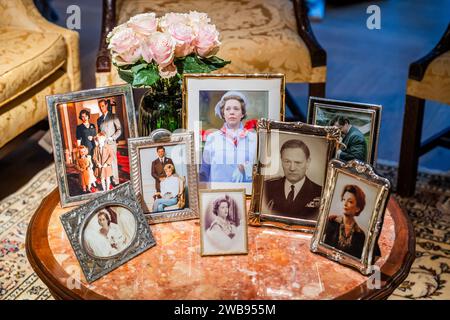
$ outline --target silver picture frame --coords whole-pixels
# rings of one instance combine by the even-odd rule
[[[133,138],[128,140],[129,144],[130,164],[130,173],[133,189],[139,202],[143,208],[146,218],[150,224],[183,220],[199,218],[198,189],[198,183],[197,166],[195,161],[194,148],[194,132],[171,133],[164,129],[154,130],[149,137]],[[144,200],[143,189],[143,175],[141,171],[141,150],[151,148],[156,148],[159,146],[185,146],[186,154],[186,188],[188,206],[184,208],[162,212],[150,212]]]
[[[390,192],[390,181],[376,174],[370,165],[357,160],[353,160],[346,163],[336,159],[332,159],[329,164],[327,181],[322,199],[318,223],[312,238],[310,246],[311,251],[322,255],[341,264],[354,268],[364,275],[369,275],[372,271],[372,264],[374,260],[378,240],[384,219],[384,215]],[[370,201],[373,205],[367,210],[371,213],[369,219],[365,218],[367,225],[367,230],[360,258],[341,250],[326,243],[324,239],[333,198],[337,191],[337,198],[342,190],[337,190],[337,184],[339,179],[346,181],[350,181],[355,184],[359,185],[367,191],[369,187],[373,189]],[[365,205],[369,203],[368,197],[365,198]]]
[[[117,86],[106,87],[49,96],[46,96],[49,123],[53,147],[53,151],[58,184],[60,196],[61,208],[78,205],[84,203],[89,200],[96,198],[99,194],[98,192],[78,195],[70,195],[66,162],[67,161],[64,148],[63,136],[61,118],[57,109],[60,104],[72,103],[97,99],[107,98],[113,96],[123,95],[124,106],[126,117],[128,136],[125,136],[125,140],[130,137],[137,137],[137,129],[132,90],[131,85],[121,85]]]
[[[114,189],[105,193],[73,210],[62,215],[60,218],[62,224],[87,281],[90,283],[100,278],[136,256],[142,253],[156,244],[149,226],[144,216],[141,208],[135,198],[130,182],[127,182]],[[85,231],[88,224],[99,210],[109,207],[121,207],[126,209],[133,216],[135,224],[135,229],[134,236],[126,248],[112,256],[104,257],[96,256],[89,252],[85,244]]]
[[[263,212],[263,204],[265,177],[264,169],[269,166],[266,158],[270,152],[272,134],[291,134],[298,137],[305,136],[322,140],[326,145],[323,154],[319,154],[325,157],[323,165],[319,169],[324,178],[320,182],[324,187],[326,179],[327,167],[329,160],[333,158],[339,143],[340,135],[340,130],[336,127],[331,127],[315,126],[300,122],[284,122],[265,119],[258,120],[257,132],[258,136],[258,141],[257,162],[254,167],[253,180],[253,190],[249,212],[249,224],[255,226],[266,226],[279,228],[287,230],[307,232],[312,233],[316,224],[316,220],[289,217],[282,214],[268,214]],[[313,204],[318,214],[320,203],[320,197]],[[298,215],[302,215],[301,211]]]
[[[308,105],[308,114],[307,118],[309,124],[318,125],[325,125],[323,124],[319,123],[318,115],[320,111],[322,114],[337,115],[341,115],[351,119],[355,119],[360,122],[360,128],[365,136],[367,134],[367,158],[362,162],[365,162],[375,166],[377,158],[378,144],[380,130],[382,105],[355,102],[315,97],[310,97]],[[351,159],[339,159],[343,161],[348,161]],[[344,149],[346,144],[341,144]],[[368,133],[364,131],[368,129]]]

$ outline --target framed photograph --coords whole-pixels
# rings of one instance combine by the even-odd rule
[[[46,96],[47,102],[51,135],[53,143],[53,150],[62,207],[73,206],[94,198],[100,193],[114,188],[130,179],[127,138],[137,136],[131,86],[124,85],[82,91],[50,96]]]
[[[311,232],[317,221],[322,192],[326,179],[328,161],[334,157],[340,136],[340,130],[335,127],[314,126],[299,122],[283,122],[261,119],[258,123],[258,155],[253,184],[253,194],[249,215],[251,225],[266,225],[291,230],[307,231]]]
[[[252,168],[256,158],[257,143],[256,130],[257,119],[268,118],[276,120],[284,120],[284,105],[285,77],[281,74],[257,74],[251,75],[229,74],[225,75],[217,74],[188,74],[183,76],[183,122],[184,128],[194,131],[196,158],[199,164],[199,181],[201,189],[245,188],[247,196],[251,194],[252,176]]]
[[[362,162],[355,160],[345,163],[339,160],[334,159],[329,164],[328,177],[325,187],[318,223],[311,242],[311,251],[321,254],[342,264],[355,268],[365,275],[370,273],[374,255],[379,256],[380,252],[377,243],[383,221],[390,190],[390,184],[388,180],[375,174],[371,166]]]
[[[374,165],[376,160],[378,139],[380,127],[382,105],[367,104],[313,97],[310,97],[308,111],[308,123],[316,125],[327,126],[336,126],[342,131],[342,140],[337,154],[337,158],[343,161],[349,161],[354,159]]]
[[[143,252],[156,244],[148,224],[139,205],[134,197],[130,182],[127,182],[112,190],[103,194],[73,210],[62,215],[60,219],[87,281],[92,282],[107,274],[129,260]]]
[[[154,223],[198,218],[198,183],[197,168],[194,157],[194,147],[193,132],[188,133],[175,133],[159,138],[154,136],[148,137],[129,139],[129,146],[131,161],[131,177],[133,188],[149,222]]]
[[[201,256],[218,255],[248,254],[248,236],[245,189],[224,189],[220,190],[199,190],[200,212],[201,244]]]

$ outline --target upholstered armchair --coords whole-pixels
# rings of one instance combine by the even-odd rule
[[[47,112],[45,96],[60,93],[78,90],[80,86],[79,51],[79,40],[78,33],[57,26],[47,21],[41,16],[31,0],[0,0],[0,142],[0,147],[3,151],[13,144],[13,140],[29,133],[35,125],[46,118]]]
[[[420,156],[439,146],[450,148],[450,127],[444,128],[438,133],[425,141],[421,142],[422,129],[425,106],[425,100],[431,100],[450,105],[450,23],[444,34],[437,45],[424,57],[410,64],[407,85],[400,158],[399,165],[397,187],[397,192],[403,196],[410,196],[414,194],[419,160]]]
[[[309,83],[309,95],[323,97],[325,93],[326,69],[326,52],[318,43],[313,33],[308,20],[305,4],[303,0],[279,0],[275,1],[267,0],[220,0],[216,1],[204,0],[138,0],[134,1],[116,0],[103,0],[103,23],[101,40],[97,60],[96,83],[98,87],[116,84],[124,82],[118,77],[115,67],[111,68],[111,61],[106,42],[106,36],[116,25],[126,22],[131,16],[146,12],[155,12],[157,16],[161,16],[168,12],[186,12],[193,11],[206,12],[220,32],[222,45],[218,55],[222,58],[233,62],[217,71],[221,73],[285,73],[287,82]],[[287,103],[291,104],[287,95]]]

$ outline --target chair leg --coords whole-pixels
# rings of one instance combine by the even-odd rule
[[[422,128],[424,114],[425,100],[412,96],[406,95],[403,127],[398,175],[397,186],[397,193],[402,196],[413,196],[415,189],[420,151]]]
[[[311,96],[324,98],[325,97],[325,93],[326,83],[310,83],[309,86],[309,97],[311,97]]]

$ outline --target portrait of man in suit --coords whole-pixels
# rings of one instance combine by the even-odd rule
[[[158,146],[156,150],[157,152],[158,157],[152,162],[151,171],[152,176],[155,180],[155,187],[157,192],[161,192],[161,188],[160,186],[161,182],[166,176],[164,169],[165,164],[170,164],[174,165],[172,159],[165,156],[165,148],[162,146]]]
[[[284,176],[271,179],[264,181],[263,202],[263,211],[275,215],[291,218],[310,220],[317,220],[319,209],[322,187],[311,180],[306,174],[310,165],[312,160],[310,150],[306,144],[300,139],[290,139],[283,143],[280,150],[281,164]]]
[[[117,139],[121,136],[122,132],[122,127],[119,118],[108,109],[108,104],[105,99],[101,99],[97,102],[101,112],[101,116],[97,119],[97,123],[98,131],[106,134],[106,143],[112,150],[114,155],[112,165],[112,182],[113,186],[119,185],[119,174],[117,158]]]

